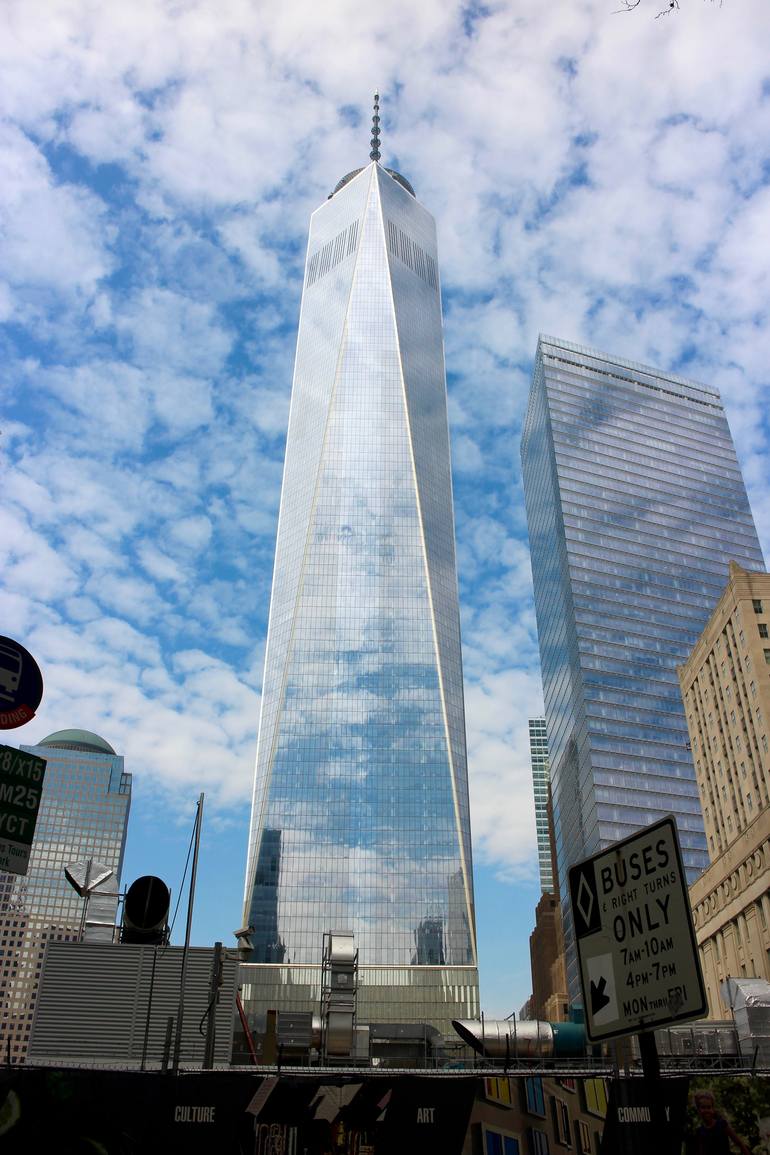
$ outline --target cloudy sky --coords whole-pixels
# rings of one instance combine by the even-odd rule
[[[126,877],[156,871],[178,888],[197,795],[206,792],[206,820],[195,941],[225,940],[240,923],[246,836],[277,506],[308,219],[344,173],[367,162],[371,92],[382,93],[383,161],[403,171],[438,222],[453,444],[483,1004],[488,1015],[517,1011],[530,991],[528,937],[538,893],[525,719],[542,708],[518,444],[537,332],[551,333],[717,385],[723,393],[765,550],[770,543],[768,422],[770,193],[770,9],[767,0],[681,0],[680,10],[656,19],[661,0],[642,0],[634,13],[618,13],[619,0],[391,1],[386,4],[298,0],[136,0],[130,5],[74,0],[4,0],[0,41],[0,307],[3,390],[0,630],[26,644],[43,666],[47,692],[37,719],[7,738],[30,744],[57,728],[79,726],[99,732],[124,754],[136,786]]]

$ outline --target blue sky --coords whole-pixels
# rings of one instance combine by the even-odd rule
[[[722,390],[766,554],[770,538],[768,422],[770,195],[770,10],[765,0],[681,1],[680,11],[657,21],[655,0],[622,14],[614,0],[457,4],[445,0],[266,4],[240,0],[140,0],[131,6],[71,0],[5,0],[0,51],[0,306],[3,394],[0,628],[37,654],[47,689],[38,719],[7,737],[27,744],[69,725],[96,730],[125,755],[135,790],[126,876],[156,871],[177,889],[198,792],[207,793],[195,942],[226,941],[240,923],[248,814],[277,506],[308,219],[344,173],[367,162],[371,92],[382,93],[383,161],[405,173],[438,223],[446,327],[483,1005],[488,1015],[517,1011],[530,991],[528,943],[538,892],[526,720],[542,706],[518,445],[537,333],[543,331],[700,379]]]

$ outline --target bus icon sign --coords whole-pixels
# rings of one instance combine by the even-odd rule
[[[17,695],[23,664],[22,656],[18,649],[0,642],[0,698],[14,703]]]
[[[42,698],[43,688],[43,679],[37,663],[30,653],[19,643],[7,637],[0,636],[0,730],[12,729],[24,724],[33,718]]]

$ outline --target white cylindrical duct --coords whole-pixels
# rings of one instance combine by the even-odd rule
[[[572,1022],[551,1022],[513,1019],[509,1020],[453,1020],[454,1030],[478,1053],[493,1059],[510,1059],[556,1057],[579,1057],[586,1054],[587,1042],[584,1025]]]

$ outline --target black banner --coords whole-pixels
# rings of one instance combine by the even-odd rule
[[[685,1077],[657,1079],[652,1085],[646,1078],[612,1079],[600,1155],[651,1155],[680,1155],[687,1104],[689,1079]]]
[[[479,1081],[474,1077],[429,1078],[425,1076],[371,1077],[266,1076],[241,1072],[170,1075],[78,1070],[10,1069],[0,1074],[0,1148],[4,1152],[23,1152],[27,1155],[135,1155],[167,1155],[176,1151],[191,1155],[387,1155],[404,1155],[412,1151],[460,1155]]]

